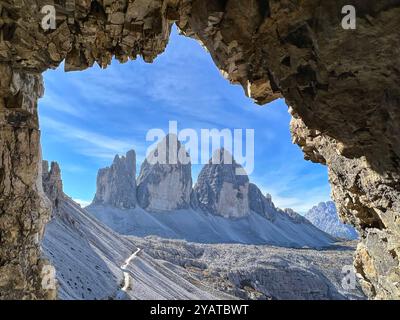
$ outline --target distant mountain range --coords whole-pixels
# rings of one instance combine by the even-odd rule
[[[305,217],[312,223],[317,227],[322,230],[335,237],[349,240],[353,240],[358,238],[358,234],[354,227],[343,223],[339,219],[335,204],[331,201],[326,202],[322,202],[315,206],[306,213]]]
[[[227,243],[268,244],[289,247],[325,247],[334,243],[337,239],[322,231],[310,223],[307,219],[290,209],[283,210],[275,207],[270,195],[264,195],[256,185],[250,182],[248,175],[237,175],[238,169],[244,170],[233,158],[229,152],[223,149],[216,151],[209,163],[204,166],[199,175],[196,184],[192,187],[191,161],[181,162],[178,154],[189,156],[175,135],[168,135],[148,156],[142,164],[138,178],[135,178],[136,158],[133,149],[122,157],[116,156],[111,166],[100,170],[97,179],[97,190],[93,202],[86,209],[101,221],[116,231],[126,235],[145,236],[154,235],[166,238],[171,238],[204,243]],[[178,159],[172,164],[154,161],[162,155]],[[170,146],[176,146],[173,150]]]

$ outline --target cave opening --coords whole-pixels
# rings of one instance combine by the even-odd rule
[[[67,71],[88,69],[96,62],[104,68],[114,57],[122,63],[138,55],[150,63],[165,49],[172,24],[176,23],[186,36],[199,40],[208,50],[215,64],[231,82],[242,86],[247,94],[261,104],[273,101],[284,96],[289,105],[292,141],[300,146],[307,160],[327,165],[332,194],[342,219],[358,227],[361,237],[354,263],[364,272],[359,277],[367,296],[382,299],[398,297],[398,256],[393,251],[398,252],[399,190],[399,153],[398,73],[393,66],[398,54],[392,48],[398,41],[398,4],[391,0],[363,5],[353,2],[359,11],[356,30],[344,30],[340,22],[342,3],[308,1],[289,4],[269,1],[267,8],[255,0],[249,6],[247,1],[169,1],[153,0],[145,6],[139,1],[128,1],[125,5],[107,2],[81,2],[69,12],[49,10],[48,15],[58,22],[55,27],[41,23],[40,4],[10,1],[0,7],[2,19],[0,43],[1,145],[0,185],[2,190],[0,248],[1,268],[1,294],[7,298],[53,298],[41,285],[42,278],[51,272],[40,258],[39,245],[50,211],[40,186],[41,171],[60,186],[59,169],[55,163],[48,172],[46,166],[41,167],[39,128],[37,113],[37,100],[42,94],[42,73],[49,68],[56,68],[63,60]],[[102,144],[119,143],[100,135],[92,135],[90,139]],[[48,124],[68,131],[72,128],[50,120]],[[87,137],[87,132],[75,130],[75,137]],[[229,192],[235,192],[244,185],[236,183]],[[57,198],[57,188],[50,188],[50,193]],[[133,158],[127,154],[121,163]],[[367,223],[372,215],[377,222]],[[68,106],[58,104],[59,108],[67,110]],[[56,3],[69,6],[71,1]],[[267,203],[271,196],[263,195]],[[296,217],[292,211],[286,215]]]
[[[197,42],[178,35],[177,29],[173,29],[166,51],[150,65],[141,60],[120,65],[115,59],[105,71],[95,67],[85,71],[64,73],[64,62],[58,69],[44,73],[45,94],[39,101],[39,118],[43,159],[58,162],[60,168],[47,171],[47,162],[44,169],[46,175],[45,190],[51,199],[53,195],[54,213],[44,237],[44,246],[46,254],[54,265],[62,286],[61,297],[70,297],[76,289],[70,281],[64,281],[65,273],[73,273],[71,268],[60,267],[61,271],[57,272],[60,265],[54,245],[58,219],[67,220],[73,230],[79,223],[79,219],[59,204],[59,194],[48,193],[53,187],[48,183],[55,179],[61,186],[59,192],[64,193],[82,208],[114,230],[128,236],[158,236],[180,240],[196,240],[200,243],[252,243],[260,245],[276,244],[285,247],[300,247],[296,242],[296,228],[287,234],[294,239],[282,241],[282,235],[272,238],[237,240],[227,237],[213,240],[210,234],[191,238],[185,233],[177,236],[151,229],[147,223],[140,222],[142,212],[129,214],[130,218],[123,217],[125,211],[134,210],[147,204],[138,194],[137,201],[117,200],[105,197],[106,193],[121,192],[118,188],[112,191],[108,185],[99,185],[102,170],[111,170],[128,159],[130,150],[136,150],[136,158],[134,179],[140,179],[141,167],[149,153],[146,149],[152,141],[146,141],[146,132],[158,128],[168,133],[168,124],[175,120],[181,129],[190,128],[198,132],[204,129],[221,131],[226,130],[251,129],[255,131],[254,150],[254,169],[249,178],[254,187],[267,197],[261,196],[269,206],[263,212],[268,221],[275,221],[277,214],[298,224],[304,223],[301,217],[316,204],[331,200],[326,167],[304,161],[302,151],[291,143],[289,129],[290,115],[284,100],[280,99],[262,108],[244,95],[242,88],[230,84],[216,68],[211,58]],[[238,282],[243,297],[249,297],[253,294],[263,296],[264,289],[256,290],[257,285],[247,278]],[[225,196],[223,205],[240,206],[248,197],[248,190],[239,187],[232,197]],[[196,186],[197,178],[207,163],[193,163],[190,171],[192,175],[192,185]],[[159,225],[171,223],[157,217],[161,205],[157,203],[158,207],[146,208]],[[173,212],[176,208],[164,207],[161,214],[187,222],[181,214]],[[223,208],[218,214],[226,218],[239,218]],[[92,286],[89,292],[80,293],[83,298],[95,297],[96,291]],[[107,212],[97,210],[100,204],[112,205]],[[190,233],[196,234],[195,225],[188,223]],[[250,234],[259,232],[252,227],[244,233]],[[200,150],[190,150],[191,156],[202,151],[199,145]],[[133,220],[137,231],[129,229],[133,222],[126,220]],[[292,277],[299,277],[305,274],[293,272]],[[222,134],[221,143],[230,142]],[[65,250],[83,251],[67,246]],[[110,222],[110,219],[120,219],[121,223]],[[259,272],[263,274],[265,270],[257,265]],[[304,245],[312,246],[311,242],[304,241]],[[349,259],[340,257],[339,262]],[[252,285],[243,286],[243,281]],[[52,170],[56,170],[58,174],[52,174]],[[115,218],[108,217],[115,213]],[[119,183],[117,179],[111,183]]]
[[[137,154],[137,173],[152,141],[146,141],[146,133],[153,128],[159,128],[168,134],[170,121],[176,121],[180,129],[192,128],[200,135],[201,129],[231,131],[231,138],[225,139],[221,133],[221,146],[230,150],[234,147],[222,144],[233,138],[234,129],[253,129],[255,133],[254,147],[255,151],[255,170],[251,175],[255,183],[259,183],[264,193],[270,193],[276,200],[279,207],[290,207],[303,214],[314,205],[331,199],[326,167],[303,161],[302,151],[290,142],[289,122],[290,118],[283,98],[261,108],[245,96],[240,86],[232,86],[218,71],[208,53],[193,40],[178,35],[177,29],[173,28],[170,41],[165,52],[152,63],[148,64],[140,60],[121,65],[116,60],[105,70],[94,67],[82,72],[63,73],[64,63],[54,71],[50,70],[44,74],[45,94],[39,101],[39,121],[41,126],[43,155],[44,159],[57,161],[63,170],[64,188],[71,197],[85,204],[89,204],[95,195],[96,168],[108,166],[116,154],[122,155],[133,147]],[[194,183],[204,163],[200,163],[201,143],[192,153],[200,158],[193,166]],[[80,176],[79,183],[75,182],[76,176]],[[210,146],[209,154],[216,150]],[[247,143],[243,137],[243,149]]]

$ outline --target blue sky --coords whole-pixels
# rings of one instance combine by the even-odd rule
[[[44,96],[39,102],[39,111],[42,134],[43,158],[59,162],[62,171],[65,193],[85,204],[91,200],[95,192],[97,170],[110,164],[115,154],[123,154],[130,149],[135,149],[138,157],[138,170],[150,143],[145,140],[148,129],[159,128],[167,130],[169,121],[177,121],[179,128],[208,129],[255,129],[255,169],[249,178],[264,191],[271,194],[276,205],[283,208],[290,207],[302,213],[321,201],[329,201],[329,187],[326,168],[303,160],[303,154],[297,146],[291,144],[289,129],[290,118],[284,100],[279,100],[261,108],[245,96],[242,87],[232,85],[224,79],[206,51],[195,41],[178,35],[175,29],[165,53],[157,58],[153,64],[146,64],[140,58],[122,65],[116,61],[105,71],[96,66],[83,72],[64,73],[63,67],[46,72],[44,76],[46,91]],[[196,180],[201,166],[196,164],[193,168],[193,179]]]

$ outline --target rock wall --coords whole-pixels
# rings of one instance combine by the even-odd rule
[[[14,71],[8,66],[0,63],[0,209],[0,299],[46,299],[55,297],[55,290],[46,290],[43,284],[46,276],[48,281],[51,275],[47,275],[44,268],[48,263],[41,258],[40,244],[44,231],[44,227],[50,216],[50,205],[42,190],[41,181],[41,162],[38,123],[36,108],[37,98],[43,94],[42,79],[40,75]]]
[[[140,174],[137,180],[138,186],[137,195],[139,203],[142,208],[151,212],[165,212],[180,209],[187,209],[190,205],[190,196],[192,188],[191,163],[189,155],[181,144],[176,135],[170,134],[163,139],[144,161],[141,167]]]
[[[50,201],[52,205],[52,217],[59,213],[59,204],[60,200],[64,197],[63,186],[61,175],[61,171],[59,166],[57,162],[52,162],[50,166],[50,171],[48,161],[42,160],[42,183],[44,192]]]
[[[249,206],[251,210],[263,216],[272,221],[274,221],[276,217],[278,209],[277,209],[272,201],[272,198],[270,194],[263,195],[260,189],[255,184],[251,183],[249,185],[249,191],[248,195],[249,199]]]
[[[343,221],[356,226],[361,238],[361,242],[357,248],[355,263],[356,271],[361,279],[364,290],[368,296],[383,299],[400,298],[400,277],[399,273],[400,237],[399,221],[400,213],[400,203],[399,176],[391,173],[381,174],[375,171],[364,157],[349,159],[341,155],[340,144],[332,138],[328,137],[316,130],[309,130],[301,119],[292,118],[291,127],[294,142],[300,145],[306,156],[306,159],[314,162],[326,164],[328,168],[329,178],[332,188],[332,196],[336,203],[339,215]]]
[[[249,179],[247,175],[238,175],[237,170],[243,171],[244,169],[238,164],[235,161],[230,153],[223,149],[215,151],[208,164],[204,166],[199,175],[192,192],[192,206],[207,212],[227,218],[241,218],[250,215],[249,194]]]
[[[334,197],[341,215],[359,228],[374,245],[369,245],[363,240],[356,266],[365,281],[371,297],[384,298],[398,298],[399,201],[400,143],[400,95],[399,84],[400,76],[398,47],[400,42],[400,0],[340,0],[336,1],[300,0],[143,0],[97,1],[81,0],[62,2],[69,5],[63,7],[56,0],[57,18],[56,29],[44,30],[41,26],[43,16],[40,12],[42,7],[53,1],[35,0],[1,0],[0,5],[0,50],[2,115],[2,150],[3,160],[0,173],[1,186],[6,184],[16,172],[18,177],[29,176],[28,181],[16,189],[8,188],[3,195],[1,220],[12,219],[1,224],[2,240],[0,259],[4,265],[17,259],[8,249],[24,241],[24,248],[35,247],[34,241],[25,237],[17,217],[39,209],[40,195],[33,181],[38,177],[39,147],[35,104],[29,103],[38,98],[32,81],[27,81],[23,91],[10,84],[10,79],[35,79],[40,72],[57,66],[65,59],[65,70],[82,70],[91,66],[96,62],[103,68],[109,64],[113,56],[123,62],[141,55],[149,63],[166,48],[172,23],[176,23],[185,35],[199,40],[208,50],[218,68],[231,82],[242,85],[247,94],[262,104],[284,96],[293,113],[313,135],[320,136],[323,141],[317,144],[296,131],[293,138],[303,147],[307,158],[328,164]],[[7,275],[15,274],[19,281],[28,282],[32,280],[31,272],[36,266],[36,258],[28,260],[29,252],[18,250],[22,264],[17,272],[4,271],[1,287],[10,288]],[[341,25],[343,5],[354,5],[357,10],[357,30],[344,30]],[[46,214],[39,214],[32,219],[39,232],[43,227]],[[374,262],[395,260],[372,268]],[[30,201],[15,201],[19,196]],[[3,295],[13,295],[2,289]]]
[[[121,157],[116,155],[111,166],[106,168],[100,169],[97,176],[97,187],[95,196],[92,204],[110,205],[122,209],[136,208],[136,154],[134,150],[130,150],[126,155]]]

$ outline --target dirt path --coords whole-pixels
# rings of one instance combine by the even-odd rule
[[[135,259],[140,252],[141,250],[139,247],[125,262],[121,267],[121,268],[123,271],[124,280],[124,284],[117,294],[116,297],[117,300],[123,300],[126,295],[126,293],[130,286],[131,282],[131,276],[130,278],[128,271],[127,273],[127,269],[132,260]]]

